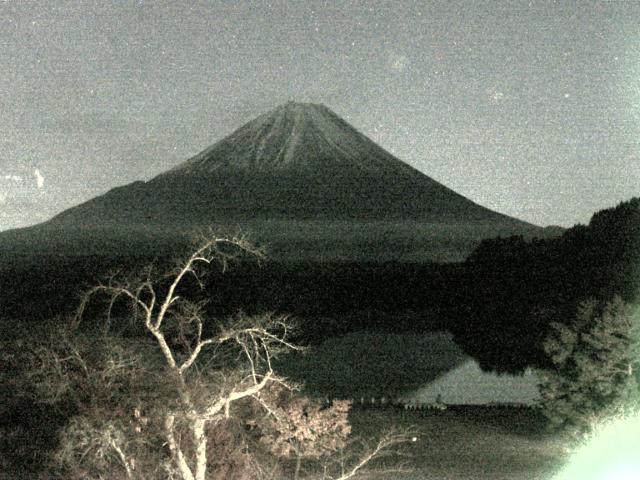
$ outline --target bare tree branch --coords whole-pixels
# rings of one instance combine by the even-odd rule
[[[175,416],[171,414],[165,416],[165,420],[164,425],[168,442],[168,445],[179,470],[183,480],[196,480],[186,460],[184,453],[176,439],[174,430]]]
[[[345,468],[344,464],[341,465],[341,474],[337,477],[329,476],[323,477],[329,480],[345,480],[359,476],[365,473],[365,468],[369,467],[374,460],[387,456],[396,455],[399,453],[397,447],[402,444],[412,442],[417,440],[417,434],[415,430],[411,429],[391,429],[382,436],[372,448],[369,448],[358,458],[353,466]],[[411,470],[402,464],[397,464],[392,467],[374,470],[377,474],[386,473],[405,473]]]
[[[187,277],[202,288],[207,266],[217,261],[225,269],[228,262],[246,254],[259,258],[264,254],[243,237],[225,238],[210,234],[165,276],[157,275],[150,266],[137,277],[113,276],[84,293],[74,320],[77,327],[93,296],[108,295],[107,331],[112,314],[123,300],[134,309],[133,319],[142,324],[152,343],[151,367],[137,371],[137,357],[122,355],[105,340],[101,347],[110,354],[100,357],[98,369],[88,364],[85,355],[88,349],[76,348],[71,341],[60,354],[41,355],[43,362],[58,370],[56,376],[63,380],[67,372],[66,365],[73,364],[75,378],[83,378],[86,385],[102,384],[108,403],[95,405],[97,410],[111,417],[117,437],[100,436],[103,429],[94,427],[96,423],[86,422],[93,438],[77,440],[71,452],[72,460],[77,461],[80,449],[80,464],[96,444],[110,445],[107,461],[116,462],[116,457],[124,467],[128,480],[147,479],[137,468],[141,446],[140,435],[145,435],[147,426],[141,421],[150,417],[154,430],[153,445],[165,444],[160,455],[170,457],[164,467],[176,480],[206,480],[207,473],[210,427],[242,411],[238,408],[249,403],[268,414],[261,417],[272,419],[279,427],[267,427],[283,438],[285,429],[292,425],[296,434],[282,443],[289,453],[275,453],[280,456],[295,452],[298,456],[298,473],[302,454],[315,459],[344,447],[351,429],[347,418],[350,402],[335,402],[330,413],[317,402],[291,394],[297,387],[274,372],[272,361],[282,352],[303,350],[289,339],[294,327],[289,317],[270,314],[254,316],[239,314],[215,329],[209,328],[203,302],[190,301]],[[346,480],[362,474],[369,463],[395,450],[396,446],[408,440],[408,432],[391,431],[363,453],[333,480]],[[138,380],[169,395],[161,396],[148,391],[137,390],[130,400],[127,396]],[[321,443],[302,450],[302,442],[310,436]],[[107,391],[111,387],[117,388],[123,377],[127,388],[113,393]],[[71,389],[71,381],[65,380],[64,392]],[[270,433],[260,432],[260,442]],[[130,376],[120,375],[127,370],[135,372]],[[287,401],[294,405],[294,409],[286,409]],[[121,408],[123,396],[127,403]]]
[[[178,371],[181,376],[187,369],[191,367],[198,357],[200,353],[205,346],[213,343],[217,343],[217,339],[208,339],[203,341],[199,341],[190,356],[179,366]]]

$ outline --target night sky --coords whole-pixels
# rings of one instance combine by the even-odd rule
[[[36,223],[114,187],[153,176],[187,159],[259,114],[289,100],[323,103],[396,156],[479,204],[539,225],[586,223],[593,212],[640,194],[640,2],[396,1],[271,2],[105,1],[0,1],[0,230]]]

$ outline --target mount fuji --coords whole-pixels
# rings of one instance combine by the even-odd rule
[[[146,182],[140,181],[117,188],[59,214],[43,224],[0,234],[0,244],[33,243],[38,238],[48,240],[39,248],[85,252],[88,247],[94,254],[102,249],[123,249],[118,244],[124,244],[135,250],[137,240],[154,243],[156,239],[173,237],[205,225],[214,225],[252,231],[263,241],[289,252],[319,248],[343,259],[367,245],[371,254],[373,245],[390,240],[396,249],[427,248],[427,257],[441,259],[441,255],[428,255],[429,245],[442,239],[459,252],[445,255],[444,260],[464,256],[480,238],[514,234],[537,235],[543,229],[485,208],[446,187],[393,156],[323,105],[290,102],[261,115],[187,161]],[[424,238],[421,246],[409,245],[416,237]]]
[[[380,147],[323,105],[290,102],[260,116],[187,161],[147,182],[137,182],[111,191],[107,194],[64,212],[53,219],[52,223],[82,225],[113,223],[199,223],[241,218],[336,219],[410,219],[433,222],[488,222],[522,224],[516,220],[481,207],[404,163]]]

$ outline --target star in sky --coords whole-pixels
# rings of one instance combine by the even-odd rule
[[[410,63],[409,59],[406,55],[394,53],[389,55],[389,61],[390,69],[397,72],[402,72],[406,71],[409,67]]]
[[[503,100],[505,95],[502,91],[495,89],[491,91],[490,96],[494,103],[498,103],[502,100]]]

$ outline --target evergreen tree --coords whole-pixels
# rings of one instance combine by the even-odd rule
[[[540,387],[543,411],[552,427],[573,429],[577,433],[587,432],[602,418],[616,413],[620,409],[638,406],[638,375],[640,363],[640,309],[625,302],[617,296],[607,303],[590,300],[580,303],[575,321],[568,324],[555,322],[550,325],[550,333],[544,343],[544,349],[555,368],[539,371],[542,383]]]

